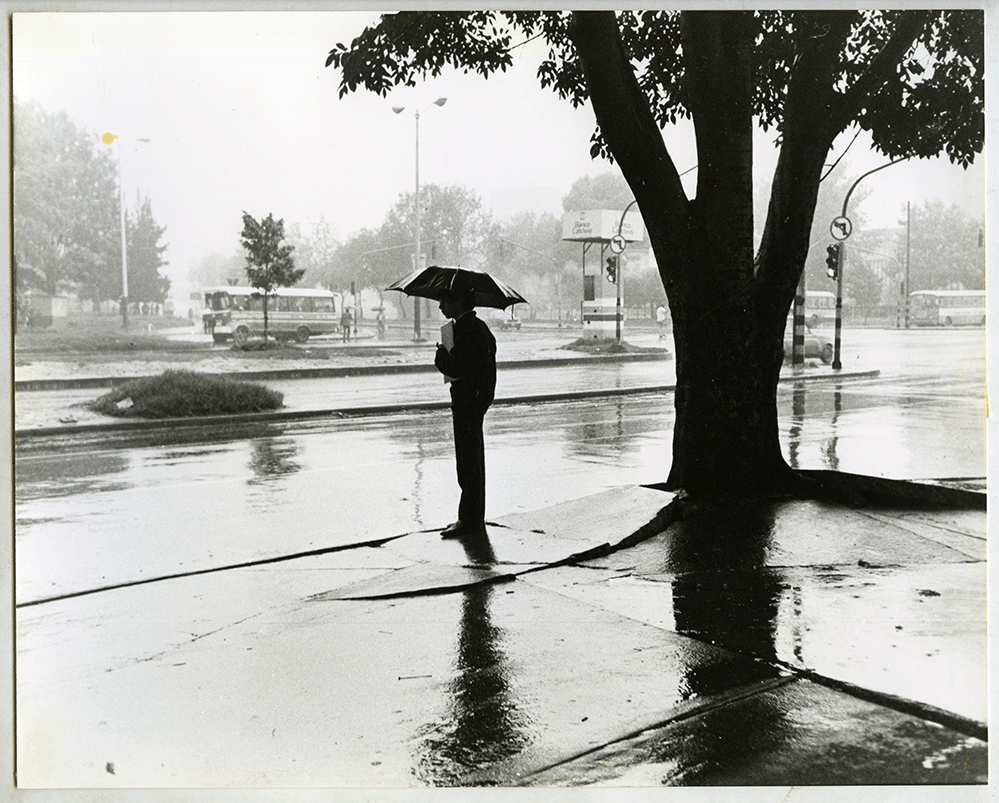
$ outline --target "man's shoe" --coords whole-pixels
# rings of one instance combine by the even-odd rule
[[[472,535],[481,535],[485,533],[485,523],[469,524],[459,521],[453,523],[441,531],[442,538],[455,538]]]
[[[459,537],[462,533],[462,524],[459,520],[450,524],[440,532],[443,538],[450,538]]]

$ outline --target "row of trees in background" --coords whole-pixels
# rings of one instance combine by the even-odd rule
[[[467,187],[429,184],[420,190],[425,209],[421,217],[422,246],[427,263],[483,267],[513,283],[530,299],[532,313],[545,318],[561,318],[569,309],[576,309],[582,296],[581,244],[562,241],[561,219],[550,212],[523,211],[502,222],[484,208],[478,195]],[[381,289],[414,269],[414,194],[402,193],[377,229],[361,229],[341,244],[324,218],[319,220],[311,235],[305,235],[296,223],[287,228],[287,240],[295,249],[295,265],[304,271],[302,283],[344,292],[348,287]],[[619,175],[609,171],[594,178],[588,176],[576,181],[563,199],[564,211],[604,208],[622,210],[631,200],[630,190]],[[209,254],[192,264],[188,279],[197,288],[246,282],[244,251],[234,251],[231,255]],[[656,305],[665,299],[660,282],[642,259],[643,271],[628,275],[629,298]]]
[[[92,133],[79,128],[63,113],[50,114],[35,103],[14,105],[14,280],[18,296],[31,289],[54,295],[69,291],[98,304],[121,296],[121,259],[117,164],[112,151]],[[581,244],[562,242],[560,219],[550,212],[523,211],[504,221],[495,220],[470,188],[429,184],[422,191],[426,209],[421,220],[427,261],[488,267],[516,285],[531,299],[531,313],[551,319],[577,307],[582,294]],[[894,303],[908,258],[909,289],[984,288],[984,249],[979,245],[983,224],[959,208],[936,201],[914,206],[894,229],[870,231],[860,211],[871,190],[861,184],[850,199],[854,228],[845,285],[847,297],[862,305]],[[306,284],[344,291],[351,286],[381,288],[413,268],[413,193],[403,193],[387,213],[380,228],[360,230],[341,243],[323,218],[307,236],[296,223],[289,226],[285,237],[296,250],[295,262]],[[156,223],[150,198],[136,195],[126,211],[129,293],[132,302],[164,302],[171,282],[160,273],[165,264],[164,228]],[[823,182],[817,200],[805,273],[808,289],[834,289],[825,272],[825,245],[832,242],[828,223],[841,212],[842,200],[855,178],[841,163]],[[632,200],[632,192],[619,173],[611,171],[577,180],[563,198],[563,210],[624,209]],[[246,251],[236,248],[230,255],[208,254],[190,267],[189,279],[196,288],[245,281]],[[655,271],[644,270],[627,275],[626,297],[631,304],[658,305],[665,297]],[[759,192],[755,216],[758,241],[766,218],[765,193]]]
[[[980,237],[985,225],[957,206],[948,206],[938,200],[911,205],[907,221],[904,207],[896,226],[886,229],[872,229],[862,209],[866,204],[879,200],[864,183],[857,186],[850,198],[849,215],[853,224],[853,233],[847,242],[848,262],[844,271],[844,295],[859,306],[895,305],[899,301],[908,263],[909,291],[936,289],[985,289],[985,254]],[[846,163],[842,162],[824,178],[819,190],[804,270],[806,289],[835,291],[836,285],[826,274],[826,247],[835,242],[830,232],[830,223],[841,214],[844,197],[859,176],[850,173]],[[766,216],[765,193],[757,192],[755,218],[758,243]],[[896,196],[888,201],[895,207],[900,202]]]
[[[485,267],[517,286],[531,301],[530,314],[549,319],[561,318],[578,307],[582,294],[582,244],[562,241],[561,219],[549,212],[524,211],[497,222],[468,187],[429,185],[420,192],[426,202],[421,224],[425,257],[429,262]],[[845,297],[862,306],[894,305],[899,298],[901,277],[905,276],[907,236],[910,289],[984,288],[984,249],[980,247],[981,224],[958,207],[932,201],[911,207],[909,218],[890,229],[871,229],[861,210],[871,191],[861,183],[851,197],[851,217],[854,227],[845,279]],[[287,228],[287,241],[295,247],[295,265],[303,270],[303,283],[346,293],[349,287],[380,289],[413,269],[413,193],[402,193],[378,229],[363,229],[342,242],[336,239],[328,222],[321,218],[309,236],[296,223]],[[835,290],[835,284],[826,275],[825,246],[833,242],[828,225],[841,213],[843,198],[856,179],[842,163],[825,178],[820,188],[804,272],[808,290]],[[563,210],[605,209],[624,210],[633,199],[629,188],[619,173],[611,171],[577,180],[562,199]],[[626,253],[626,300],[629,306],[656,307],[666,299],[656,270],[634,255],[647,250],[644,243],[631,245]],[[197,287],[246,282],[244,250],[226,256],[210,253],[191,266],[189,280]],[[759,193],[755,215],[758,242],[766,216],[765,193]],[[594,251],[586,260],[600,259]]]
[[[118,165],[111,148],[101,143],[97,135],[76,126],[64,112],[49,113],[36,103],[15,102],[13,152],[14,289],[17,300],[30,290],[53,295],[71,292],[95,302],[120,299],[122,292],[121,233],[119,211]],[[131,208],[126,207],[126,240],[130,301],[164,303],[171,282],[160,271],[167,264],[164,255],[167,245],[161,241],[166,230],[155,221],[150,198],[136,195]]]

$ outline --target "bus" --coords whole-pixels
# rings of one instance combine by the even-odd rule
[[[267,295],[268,333],[278,338],[293,338],[302,344],[314,335],[330,334],[339,331],[339,322],[335,314],[335,294],[327,290],[296,288],[276,288]],[[215,343],[223,343],[231,338],[237,345],[244,346],[252,335],[262,335],[264,330],[263,291],[257,288],[228,286],[205,290],[203,318],[205,330],[212,334]]]
[[[910,293],[910,314],[912,322],[919,326],[944,326],[967,325],[984,326],[986,321],[986,291],[944,290],[923,290]]]
[[[835,322],[836,297],[834,293],[827,291],[806,291],[804,318],[807,325],[810,329],[816,329],[820,324],[831,325]],[[789,322],[793,317],[794,308],[793,303],[788,313]]]

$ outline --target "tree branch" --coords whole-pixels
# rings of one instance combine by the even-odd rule
[[[840,114],[838,115],[839,127],[837,133],[845,128],[858,114],[865,104],[883,85],[899,64],[902,58],[933,18],[933,12],[925,11],[905,11],[898,26],[861,76],[844,94]]]
[[[683,214],[687,201],[677,168],[666,148],[646,97],[623,50],[614,12],[573,12],[571,36],[581,63],[595,117],[610,151],[635,195],[639,208],[647,210],[658,207],[660,218],[664,204],[667,218]],[[653,225],[647,214],[646,225]]]

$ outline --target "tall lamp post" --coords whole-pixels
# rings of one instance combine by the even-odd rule
[[[122,173],[122,163],[123,159],[121,139],[117,135],[106,133],[101,136],[104,143],[110,145],[117,139],[118,145],[119,211],[121,242],[122,284],[121,308],[122,314],[122,327],[128,329],[128,308],[129,300],[127,258],[127,246],[124,187]],[[151,141],[147,138],[136,138],[136,141],[146,143]]]
[[[421,256],[421,208],[419,170],[419,121],[421,113],[434,105],[443,106],[448,99],[442,96],[422,110],[413,111],[416,123],[415,128],[416,133],[415,140],[415,246],[416,255],[414,262],[416,270],[422,267]],[[414,341],[422,341],[420,313],[420,301],[419,297],[414,297]],[[396,106],[392,108],[394,113],[399,114],[407,109],[402,106]]]

